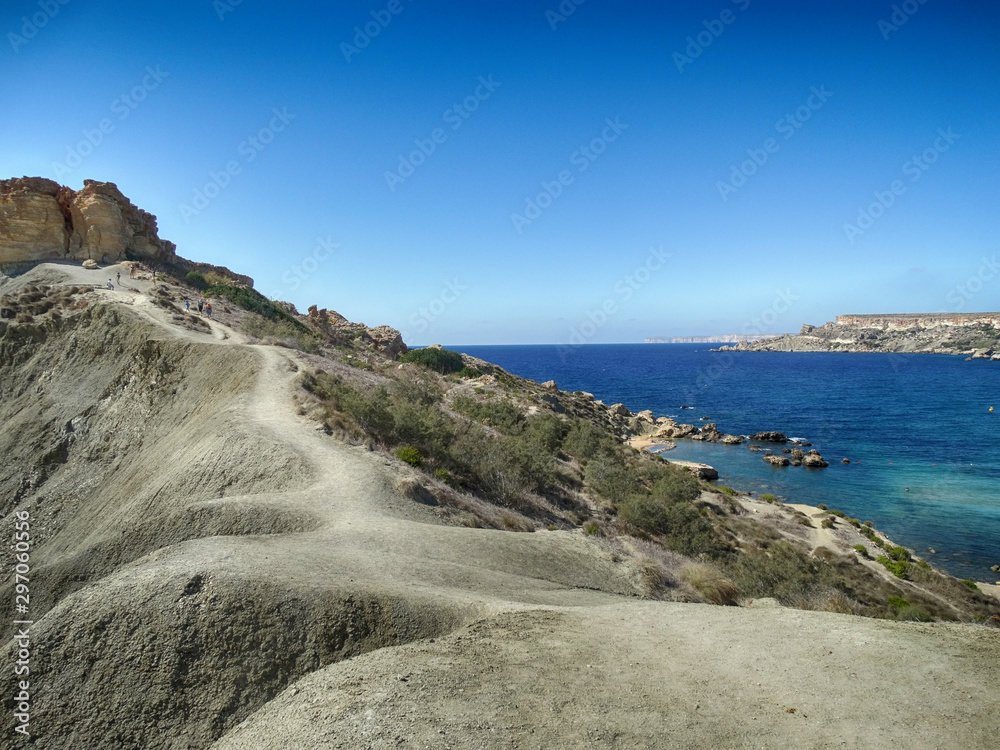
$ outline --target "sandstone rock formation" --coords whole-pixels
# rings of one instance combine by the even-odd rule
[[[158,237],[155,216],[135,206],[120,192],[115,184],[85,180],[83,190],[76,191],[44,178],[24,177],[0,181],[0,264],[65,259],[113,262],[127,257],[157,261],[174,259],[175,245]]]
[[[382,352],[394,360],[408,350],[399,331],[386,325],[381,325],[371,328],[361,323],[351,322],[335,311],[330,311],[313,305],[308,308],[308,324],[334,341],[341,341],[360,337],[370,340],[377,350]]]
[[[769,455],[763,457],[763,460],[774,466],[789,466],[790,462],[787,456],[781,455]]]

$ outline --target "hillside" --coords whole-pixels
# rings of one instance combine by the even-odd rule
[[[791,351],[814,352],[825,351],[950,354],[978,358],[1000,360],[1000,313],[927,313],[921,314],[843,315],[818,327],[806,324],[797,335],[785,334],[779,337],[761,341],[749,341],[719,348],[726,351]]]
[[[157,279],[146,264],[111,264],[91,271],[70,260],[19,265],[0,278],[0,509],[7,532],[29,519],[30,639],[9,618],[4,624],[5,659],[30,661],[27,677],[6,669],[0,687],[8,697],[29,692],[28,741],[10,698],[1,730],[14,746],[55,748],[590,747],[885,746],[991,747],[999,699],[1000,602],[929,567],[855,519],[717,487],[623,444],[623,438],[651,431],[652,419],[440,349],[409,351],[393,328],[352,323],[331,311],[271,303],[227,270],[160,261]],[[1,599],[15,602],[15,580],[3,580]],[[212,302],[212,318],[196,313],[198,300]],[[899,578],[873,557],[890,554]],[[120,271],[123,281],[112,291],[103,285]]]

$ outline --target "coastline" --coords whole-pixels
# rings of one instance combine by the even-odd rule
[[[888,579],[893,575],[876,560],[882,553],[882,547],[863,534],[839,511],[801,502],[785,502],[779,499],[770,503],[760,499],[765,493],[759,493],[756,498],[752,492],[735,488],[737,494],[732,497],[749,513],[773,516],[785,512],[778,509],[789,509],[791,514],[806,517],[812,525],[811,540],[813,554],[824,547],[832,552],[843,555],[857,552],[857,545],[865,546],[866,554],[858,559],[874,574]],[[656,434],[635,435],[624,442],[634,449],[658,455],[676,448],[678,439],[693,443],[706,442],[702,437],[692,439],[689,435],[668,439]],[[698,462],[674,460],[664,457],[669,463],[687,468],[706,481],[718,481],[719,474],[717,467]],[[905,547],[915,563],[929,565],[935,570],[958,580],[962,580],[917,555],[914,549],[901,544],[873,526],[872,530],[886,547]],[[980,591],[1000,602],[1000,579],[994,582],[974,580]],[[678,425],[670,418],[666,422],[656,421],[658,434],[666,423],[674,427],[693,427],[693,425]],[[822,524],[829,518],[833,524],[828,528]],[[718,434],[713,423],[709,434]],[[701,432],[695,427],[694,436]]]

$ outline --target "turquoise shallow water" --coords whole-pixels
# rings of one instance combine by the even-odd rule
[[[724,432],[740,434],[772,429],[809,440],[831,464],[827,469],[773,468],[745,446],[724,446],[683,441],[665,457],[709,463],[720,471],[720,482],[740,489],[773,493],[793,502],[824,503],[863,520],[869,519],[893,538],[957,576],[993,581],[1000,579],[989,567],[1000,562],[1000,363],[940,355],[909,355],[709,352],[703,345],[594,345],[561,352],[555,346],[451,347],[495,363],[519,375],[541,381],[554,379],[563,390],[587,390],[606,403],[622,402],[633,411],[646,409],[698,425],[706,415]]]

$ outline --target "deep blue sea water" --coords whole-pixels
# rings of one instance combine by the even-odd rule
[[[746,447],[682,441],[665,458],[706,462],[720,471],[720,483],[755,492],[771,492],[791,502],[822,503],[864,520],[872,520],[881,531],[954,575],[993,582],[1000,578],[989,566],[1000,563],[1000,363],[954,356],[829,353],[711,353],[708,345],[585,345],[567,352],[554,346],[449,346],[499,365],[515,374],[538,381],[555,380],[561,390],[586,390],[608,404],[621,402],[634,412],[646,409],[700,426],[705,415],[724,432],[743,435],[769,429],[809,440],[831,464],[827,469],[773,468]]]

